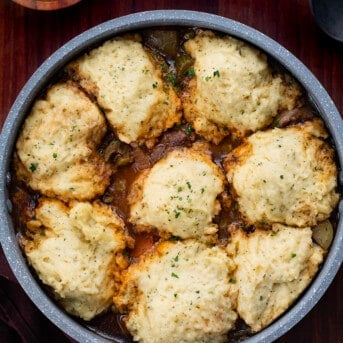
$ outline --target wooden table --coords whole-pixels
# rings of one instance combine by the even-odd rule
[[[343,114],[343,45],[333,41],[327,37],[317,28],[307,0],[227,0],[176,0],[114,1],[108,0],[83,0],[79,4],[67,9],[51,12],[42,12],[26,9],[8,0],[0,0],[0,104],[1,126],[18,93],[35,69],[52,53],[63,44],[86,29],[107,20],[134,12],[158,9],[187,9],[213,13],[245,23],[273,38],[293,53],[311,70],[322,83],[334,101],[339,111]],[[277,342],[341,342],[343,338],[342,314],[343,304],[343,274],[341,269],[329,289],[313,310],[297,325]],[[56,339],[55,333],[51,331],[51,339]],[[44,341],[49,341],[48,337],[44,337]]]

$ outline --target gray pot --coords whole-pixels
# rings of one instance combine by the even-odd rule
[[[133,14],[105,22],[83,33],[70,41],[58,50],[42,64],[25,85],[11,108],[1,134],[0,145],[0,233],[2,247],[10,265],[19,282],[27,294],[40,310],[56,325],[68,335],[81,342],[109,342],[109,340],[90,331],[75,321],[58,307],[45,293],[32,275],[20,249],[12,223],[10,215],[11,203],[8,197],[7,184],[9,180],[9,168],[17,135],[25,116],[37,94],[44,88],[55,74],[68,62],[86,49],[117,34],[130,30],[134,30],[152,26],[165,25],[179,25],[203,27],[224,32],[251,43],[263,50],[280,62],[302,85],[325,122],[333,138],[336,147],[340,165],[343,165],[343,121],[331,99],[320,83],[300,61],[284,48],[274,41],[263,34],[247,26],[225,18],[209,14],[190,11],[160,10]],[[343,224],[340,216],[336,235],[324,264],[312,284],[291,309],[271,325],[259,333],[246,340],[246,342],[272,342],[290,329],[306,315],[318,301],[331,283],[340,266],[343,259]],[[339,176],[339,183],[343,183],[343,176],[342,171]],[[342,201],[339,206],[340,215],[343,209]],[[117,342],[124,342],[119,337]]]

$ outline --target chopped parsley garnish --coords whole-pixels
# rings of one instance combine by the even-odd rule
[[[284,175],[280,175],[280,179],[284,179]]]
[[[36,163],[31,163],[29,169],[32,171],[30,172],[34,172],[37,168],[38,164]]]
[[[191,77],[195,76],[195,74],[194,67],[189,68],[191,69],[185,70],[187,71],[183,74],[186,76],[190,76]]]
[[[52,157],[53,155],[53,159],[54,157],[56,160],[57,156],[57,153],[53,153]]]
[[[152,86],[155,90],[157,87],[158,83],[156,82],[152,84]]]
[[[219,70],[217,70],[213,72],[213,76],[216,77],[220,77],[220,75]]]
[[[189,189],[193,188],[191,187],[191,183],[188,181],[186,182],[188,189]]]
[[[178,218],[180,215],[182,213],[176,210],[174,210],[175,218]]]
[[[165,81],[166,82],[172,84],[174,86],[178,85],[177,84],[177,80],[175,75],[171,72],[167,74],[164,79]]]
[[[292,258],[296,257],[296,253],[292,253],[291,256]]]
[[[179,276],[173,272],[172,271],[171,276],[175,278],[179,278]]]
[[[228,281],[232,284],[236,284],[236,280],[232,278]]]
[[[179,256],[177,255],[172,259],[176,262],[178,262]]]
[[[191,135],[194,131],[194,127],[193,129],[192,125],[188,124],[187,125],[185,129],[185,131],[184,131],[187,136]]]
[[[171,241],[179,241],[180,239],[180,237],[176,236],[172,236],[168,239]]]

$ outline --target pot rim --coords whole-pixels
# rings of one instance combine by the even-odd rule
[[[307,92],[310,99],[321,115],[334,141],[338,158],[341,166],[343,165],[343,121],[337,109],[327,92],[316,78],[303,63],[277,42],[260,32],[246,25],[230,19],[215,15],[202,12],[182,10],[158,10],[154,11],[139,12],[110,20],[87,30],[72,39],[60,48],[46,60],[41,65],[25,84],[12,106],[3,127],[0,138],[0,238],[2,247],[11,268],[18,281],[26,293],[44,315],[68,335],[81,342],[110,342],[110,340],[98,335],[81,325],[62,310],[48,297],[31,273],[25,258],[20,250],[9,213],[12,206],[8,196],[7,186],[10,181],[9,169],[12,153],[19,129],[31,105],[38,94],[58,71],[72,59],[85,50],[113,36],[125,32],[155,26],[177,26],[200,27],[220,31],[246,41],[256,46],[274,58],[290,72],[301,84]],[[290,309],[272,324],[258,333],[244,341],[248,343],[271,342],[280,337],[298,323],[317,303],[332,282],[343,260],[343,225],[341,216],[343,205],[342,200],[338,206],[339,220],[335,237],[329,252],[321,269],[311,284]],[[343,182],[343,173],[340,172],[338,181],[341,186]],[[125,342],[118,336],[118,343]]]

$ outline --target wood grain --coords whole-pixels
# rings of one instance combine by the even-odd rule
[[[24,8],[9,0],[1,0],[0,5],[0,113],[2,125],[11,106],[21,88],[39,65],[52,53],[69,40],[86,29],[107,20],[134,12],[158,9],[187,9],[213,13],[236,20],[253,27],[279,42],[304,63],[321,82],[335,103],[339,111],[343,114],[343,46],[327,37],[318,29],[311,14],[308,1],[304,0],[220,0],[216,1],[202,0],[153,0],[133,1],[84,0],[72,7],[53,12],[35,11]],[[317,305],[304,319],[282,338],[278,340],[279,343],[296,342],[339,342],[343,340],[342,312],[343,306],[342,292],[343,284],[343,273],[341,269],[329,289]]]
[[[64,8],[69,7],[77,3],[82,0],[11,0],[18,4],[31,9],[47,11],[54,10],[58,10]]]

